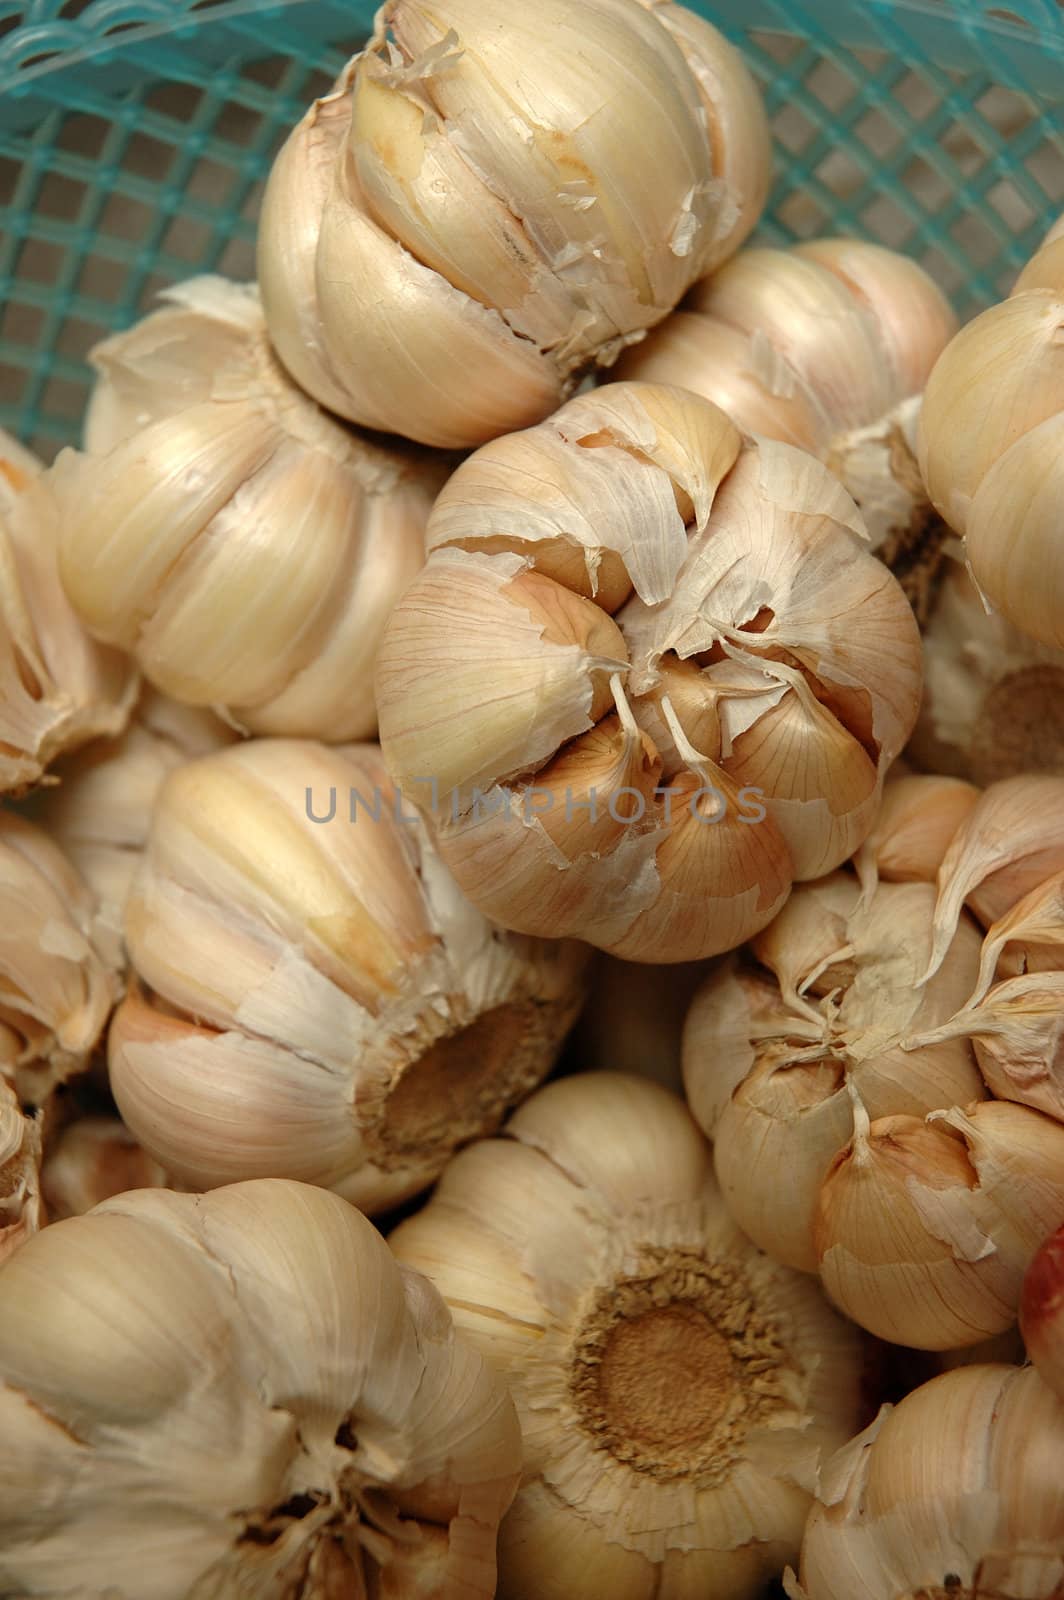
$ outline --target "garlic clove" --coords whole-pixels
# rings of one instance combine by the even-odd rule
[[[1021,437],[1057,413],[1064,374],[1064,346],[1060,338],[1064,303],[1042,289],[1003,302],[980,314],[963,328],[936,363],[924,395],[917,432],[917,450],[921,472],[933,503],[956,533],[966,534],[973,499],[987,473]]]
[[[1064,1227],[1046,1238],[1035,1256],[1025,1276],[1020,1311],[1020,1326],[1029,1355],[1040,1377],[1060,1400],[1064,1401]]]
[[[160,1165],[142,1148],[117,1116],[82,1116],[63,1130],[48,1154],[41,1171],[41,1187],[50,1220],[57,1221],[85,1213],[104,1200],[131,1190],[166,1187],[170,1180]]]
[[[969,506],[966,527],[966,551],[973,576],[988,601],[1025,634],[1054,649],[1064,648],[1064,625],[1060,617],[1059,597],[1064,590],[1064,562],[1058,553],[1056,532],[1064,477],[1059,464],[1064,443],[1064,416],[1060,412],[1032,426],[991,463],[979,482]],[[1060,328],[1064,330],[1064,301],[1060,307]]]
[[[816,997],[827,994],[853,979],[849,922],[858,902],[857,888],[850,874],[838,871],[797,891],[773,922],[751,942],[751,950],[776,977],[784,1004],[795,1014],[820,1023],[820,1012],[804,997],[807,990]]]
[[[951,840],[978,802],[979,790],[964,780],[937,776],[910,774],[886,780],[876,823],[853,859],[865,904],[872,898],[879,882],[934,882]]]

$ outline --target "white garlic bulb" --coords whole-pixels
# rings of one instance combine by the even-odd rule
[[[874,1423],[837,1454],[826,1466],[803,1541],[799,1584],[790,1573],[784,1586],[792,1600],[975,1600],[1055,1600],[1064,1590],[1064,1483],[1058,1466],[1064,1451],[1064,1407],[1031,1368],[987,1365],[962,1368],[930,1380],[893,1407],[885,1406]]]
[[[353,421],[435,445],[465,448],[538,421],[557,408],[588,368],[611,363],[626,344],[667,315],[695,280],[735,252],[757,222],[768,192],[771,161],[767,121],[757,88],[741,57],[707,21],[665,0],[546,0],[527,12],[505,0],[386,0],[368,47],[351,61],[332,93],[312,106],[275,161],[264,198],[257,268],[272,341],[292,374],[322,404]]]
[[[935,890],[928,883],[882,883],[864,897],[851,874],[840,872],[825,880],[797,888],[781,914],[754,942],[750,952],[709,977],[697,994],[684,1028],[683,1077],[693,1114],[714,1143],[715,1170],[725,1199],[743,1232],[775,1259],[810,1273],[819,1269],[815,1222],[822,1184],[853,1133],[855,1093],[872,1117],[913,1116],[977,1100],[985,1093],[972,1049],[965,1039],[946,1039],[913,1052],[904,1048],[911,1034],[934,1027],[954,1015],[971,993],[979,968],[980,934],[969,918],[961,919],[942,967],[924,987],[919,984],[931,948]]]
[[[1025,772],[1064,771],[1064,650],[1040,643],[1019,630],[998,611],[988,611],[967,569],[952,560],[938,590],[933,613],[924,630],[925,660],[924,700],[908,751],[925,770],[968,778],[982,785]]]
[[[40,1175],[41,1190],[51,1222],[86,1213],[102,1201],[132,1190],[167,1187],[168,1179],[164,1171],[137,1142],[128,1128],[115,1115],[80,1116],[61,1131],[45,1156]]]
[[[987,310],[962,329],[940,357],[928,381],[919,419],[917,444],[920,467],[932,500],[951,527],[965,538],[965,552],[975,580],[990,604],[1021,632],[1056,650],[1064,649],[1064,569],[1057,532],[1064,477],[1064,242],[1051,236],[1021,274],[1009,299]]]
[[[1043,1242],[1025,1275],[1020,1308],[1020,1325],[1030,1357],[1043,1380],[1064,1404],[1064,1225]]]
[[[0,1589],[9,1594],[57,1595],[71,1589],[121,1600],[188,1600],[192,1596],[255,1596],[255,1600],[303,1600],[330,1595],[489,1600],[494,1592],[496,1527],[519,1481],[520,1440],[513,1404],[481,1356],[457,1334],[438,1294],[422,1278],[399,1267],[370,1223],[340,1198],[300,1184],[265,1180],[198,1197],[147,1189],[107,1201],[89,1214],[47,1227],[0,1267]]]
[[[912,438],[920,397],[934,363],[957,329],[957,320],[940,290],[917,263],[875,243],[828,237],[782,249],[749,248],[695,288],[680,310],[621,360],[618,376],[687,387],[720,405],[741,428],[807,449],[832,466],[860,507],[875,550],[899,565],[926,529],[930,509],[914,458]]]
[[[920,685],[920,634],[894,577],[862,546],[863,528],[854,504],[823,464],[785,444],[745,438],[716,406],[682,390],[620,383],[577,398],[540,427],[487,444],[458,468],[438,500],[428,527],[429,560],[397,606],[382,640],[377,676],[382,751],[402,793],[429,813],[443,857],[473,904],[504,925],[530,934],[579,937],[625,959],[655,962],[696,960],[734,947],[770,921],[795,880],[827,873],[855,851],[874,821],[882,778],[915,721]]]
[[[108,957],[108,944],[98,925],[96,900],[87,884],[43,830],[11,812],[0,812],[0,1076],[14,1086],[20,1102],[44,1107],[56,1085],[85,1070],[118,994],[118,976]]]
[[[43,1226],[45,1215],[42,1200],[42,1175],[41,1170],[44,1114],[40,1111],[24,1112],[13,1089],[4,1078],[0,1077],[0,1263]]]
[[[751,1246],[728,1217],[713,1180],[709,1149],[678,1098],[643,1078],[591,1073],[557,1081],[536,1094],[510,1119],[505,1139],[479,1142],[454,1158],[429,1204],[390,1236],[397,1257],[427,1274],[450,1304],[457,1325],[507,1377],[523,1426],[525,1464],[523,1486],[499,1533],[500,1594],[511,1600],[645,1600],[650,1595],[752,1600],[796,1548],[822,1457],[853,1428],[860,1406],[861,1347],[855,1331],[831,1313],[813,1282],[773,1264]]]
[[[127,730],[115,741],[98,740],[62,765],[57,786],[45,792],[36,809],[39,818],[93,890],[98,904],[97,926],[116,965],[124,963],[122,924],[125,903],[147,836],[151,812],[165,776],[179,764],[234,743],[238,735],[208,709],[186,706],[146,687]]]
[[[0,794],[20,795],[39,783],[57,756],[96,737],[118,734],[126,724],[137,689],[136,672],[118,652],[98,645],[85,632],[62,589],[57,568],[58,508],[39,460],[0,429]]]
[[[814,1230],[821,1280],[831,1300],[853,1320],[881,1338],[920,1349],[948,1349],[978,1342],[1008,1329],[1017,1319],[1024,1275],[1046,1233],[1064,1224],[1064,1125],[1026,1106],[985,1100],[968,1108],[933,1113],[926,1121],[910,1116],[890,1116],[871,1121],[858,1106],[853,1141],[836,1157],[819,1190]]]
[[[334,748],[307,742],[260,739],[184,764],[168,775],[159,794],[147,845],[126,907],[125,933],[131,962],[139,979],[116,1014],[109,1036],[110,1081],[119,1110],[136,1138],[182,1184],[199,1190],[247,1178],[278,1176],[321,1184],[366,1208],[382,1209],[432,1182],[458,1144],[496,1128],[509,1107],[545,1077],[581,1003],[584,949],[504,935],[464,901],[414,815],[402,812],[375,747]]]
[[[256,290],[208,275],[165,293],[166,306],[91,353],[101,378],[88,415],[85,453],[63,452],[51,474],[64,516],[59,565],[67,595],[92,635],[132,652],[149,682],[183,703],[222,710],[235,725],[257,733],[344,740],[368,737],[376,727],[371,675],[380,631],[391,605],[422,563],[425,520],[446,469],[418,452],[358,435],[327,416],[289,380],[269,348]]]

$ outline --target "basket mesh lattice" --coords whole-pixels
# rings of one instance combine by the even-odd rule
[[[265,171],[284,134],[369,30],[374,6],[364,0],[39,0],[19,6],[0,1],[0,421],[47,455],[76,436],[90,381],[84,352],[107,331],[129,323],[164,285],[202,269],[251,276],[255,217]],[[776,242],[835,231],[863,235],[905,250],[924,262],[966,315],[998,297],[1064,204],[1064,11],[1056,0],[1004,0],[1002,7],[955,0],[688,0],[739,43],[763,84],[777,139],[777,182],[759,237]]]

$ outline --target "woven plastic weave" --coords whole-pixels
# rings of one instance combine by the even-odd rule
[[[255,218],[264,175],[280,139],[369,31],[374,7],[366,0],[34,0],[23,6],[0,1],[0,421],[48,456],[76,436],[89,385],[84,353],[104,332],[130,323],[165,284],[204,269],[251,276]],[[741,45],[765,90],[777,140],[777,181],[760,237],[775,242],[837,231],[878,239],[922,259],[966,315],[999,296],[1064,204],[1064,10],[1057,0],[894,0],[687,0]]]

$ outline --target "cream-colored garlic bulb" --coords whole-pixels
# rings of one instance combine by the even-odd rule
[[[577,398],[540,427],[487,444],[456,471],[438,500],[428,527],[429,560],[394,612],[382,644],[376,677],[383,754],[403,794],[430,813],[442,855],[471,901],[501,924],[531,934],[576,936],[627,960],[692,961],[735,947],[773,917],[796,879],[816,878],[849,857],[873,824],[882,778],[915,720],[920,680],[919,632],[898,583],[862,544],[863,528],[854,504],[821,462],[787,445],[744,437],[716,406],[682,390],[619,383]]]
[[[63,517],[59,570],[69,598],[92,635],[132,652],[147,679],[166,694],[191,705],[213,707],[246,731],[341,741],[371,736],[375,725],[371,678],[377,645],[388,610],[422,563],[425,521],[446,469],[422,453],[360,435],[329,418],[289,380],[268,345],[257,290],[206,275],[165,293],[166,306],[92,352],[100,380],[87,417],[85,453],[63,452],[51,474]]]
[[[571,1038],[569,1052],[585,1071],[608,1070],[645,1076],[682,1094],[681,1042],[684,1020],[695,991],[706,975],[706,963],[680,963],[662,966],[625,962],[598,952],[589,971],[587,998]]]
[[[934,883],[952,838],[978,801],[979,789],[964,780],[944,776],[904,773],[896,777],[891,773],[884,786],[882,801],[874,828],[854,857],[854,865],[866,894],[870,894],[879,881]]]
[[[294,1178],[334,1189],[364,1208],[381,1209],[431,1183],[459,1144],[496,1128],[509,1107],[545,1077],[580,1004],[585,950],[505,935],[464,901],[415,815],[401,812],[375,746],[336,748],[305,742],[261,739],[182,765],[170,774],[159,793],[147,846],[127,904],[125,928],[130,961],[140,979],[116,1014],[108,1039],[111,1084],[118,1108],[136,1138],[180,1183],[198,1190],[261,1175]]]
[[[268,181],[260,224],[258,272],[271,338],[295,379],[326,407],[356,422],[438,446],[467,447],[536,422],[555,410],[590,367],[610,365],[624,346],[667,315],[697,278],[733,254],[756,224],[767,195],[771,161],[767,122],[757,88],[741,57],[709,23],[667,0],[541,0],[534,11],[500,0],[386,0],[368,47],[351,61],[331,94],[313,105],[281,150]]]
[[[128,1128],[115,1116],[81,1116],[64,1128],[49,1151],[41,1169],[41,1188],[51,1222],[86,1213],[103,1201],[132,1190],[166,1187],[169,1179],[159,1164],[139,1145]]]
[[[510,1119],[505,1139],[479,1142],[454,1158],[429,1204],[390,1236],[396,1255],[431,1278],[452,1308],[456,1324],[507,1377],[522,1422],[525,1462],[523,1487],[499,1534],[500,1594],[510,1600],[644,1599],[752,1600],[796,1548],[821,1459],[859,1415],[860,1345],[855,1331],[831,1313],[813,1282],[772,1263],[752,1247],[729,1218],[714,1183],[709,1149],[679,1099],[646,1079],[606,1073],[563,1078],[537,1093]]]
[[[978,1342],[1008,1328],[1017,1319],[1023,1276],[1046,1233],[1064,1223],[1064,1125],[1026,1106],[987,1100],[968,1108],[933,1113],[926,1121],[912,1116],[890,1116],[870,1122],[858,1103],[853,1141],[836,1158],[820,1189],[814,1230],[821,1280],[833,1302],[861,1326],[884,1339],[922,1349],[945,1349]]]
[[[13,1088],[4,1078],[0,1077],[0,1263],[43,1226],[45,1216],[42,1201],[42,1141],[44,1114],[40,1111],[24,1112]]]
[[[124,734],[114,741],[97,741],[67,761],[58,772],[59,784],[44,795],[37,809],[41,820],[97,895],[98,925],[117,965],[124,960],[122,921],[126,898],[147,837],[150,815],[165,775],[186,761],[234,743],[238,735],[209,710],[183,705],[147,687]]]
[[[969,778],[982,785],[1025,772],[1064,772],[1064,650],[1038,643],[1010,623],[999,611],[987,610],[968,571],[959,563],[951,561],[938,591],[933,614],[924,631],[925,659],[924,699],[908,752],[927,770]]]
[[[116,651],[99,646],[87,635],[62,589],[57,568],[59,521],[56,501],[39,460],[0,429],[0,794],[20,795],[39,783],[57,756],[96,737],[118,734],[126,724],[138,687],[132,665]]]
[[[1064,1226],[1043,1241],[1026,1274],[1021,1297],[1020,1324],[1030,1357],[1042,1378],[1064,1404]]]
[[[253,1596],[258,1600],[377,1595],[383,1600],[489,1600],[495,1591],[495,1530],[517,1487],[521,1439],[512,1401],[481,1355],[458,1334],[439,1295],[423,1278],[398,1266],[370,1222],[340,1198],[294,1182],[263,1180],[200,1197],[150,1189],[123,1195],[44,1230],[0,1267],[0,1591],[52,1597],[72,1590],[122,1600],[191,1600],[191,1596]]]
[[[814,1225],[821,1183],[853,1132],[854,1091],[875,1118],[901,1114],[913,1116],[979,1099],[985,1093],[971,1047],[965,1039],[944,1040],[914,1053],[903,1048],[912,1033],[947,1020],[970,995],[979,968],[979,932],[966,916],[957,928],[946,961],[926,987],[917,985],[930,953],[935,893],[929,883],[882,883],[865,898],[850,873],[839,872],[824,881],[797,888],[783,912],[754,942],[750,952],[709,977],[696,997],[684,1028],[683,1076],[692,1112],[714,1143],[715,1168],[725,1199],[744,1232],[775,1259],[808,1272],[819,1270]]]
[[[1064,649],[1064,562],[1058,530],[1064,479],[1064,241],[1051,237],[1023,271],[1009,299],[987,310],[961,330],[944,351],[929,378],[919,420],[917,443],[920,465],[931,499],[952,528],[965,537],[966,556],[977,584],[991,605],[1022,633],[1057,650]]]
[[[1064,1590],[1064,1482],[1059,1467],[1064,1448],[1064,1407],[1031,1368],[985,1364],[940,1375],[904,1398],[896,1407],[884,1406],[875,1422],[828,1462],[803,1539],[800,1584],[789,1573],[784,1585],[791,1600],[983,1600],[1056,1600]]]
[[[917,263],[875,243],[828,237],[784,249],[747,249],[692,291],[681,309],[621,360],[618,376],[691,388],[722,407],[742,428],[807,449],[833,467],[861,509],[875,549],[902,566],[927,528],[931,512],[913,454],[913,433],[921,394],[936,360],[957,329],[957,320],[940,290]]]
[[[85,1070],[119,992],[118,976],[109,960],[107,939],[98,926],[96,900],[91,890],[57,846],[39,827],[12,813],[0,812],[0,1076],[14,1086],[20,1102],[43,1107],[56,1085]]]

